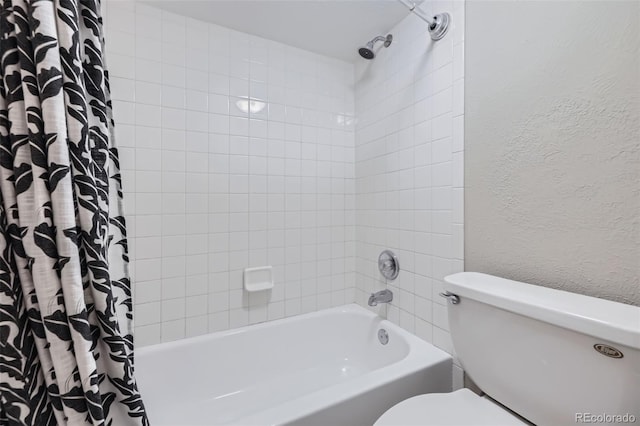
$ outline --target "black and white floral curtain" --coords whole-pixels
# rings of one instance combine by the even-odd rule
[[[0,406],[0,425],[144,425],[148,422],[133,374],[132,311],[125,226],[121,203],[122,198],[117,150],[114,145],[112,116],[107,75],[103,61],[103,39],[99,0],[0,0]]]

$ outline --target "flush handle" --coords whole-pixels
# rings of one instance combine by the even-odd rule
[[[448,291],[445,291],[445,292],[438,294],[442,297],[446,298],[451,304],[455,305],[459,303],[460,301],[460,297]]]

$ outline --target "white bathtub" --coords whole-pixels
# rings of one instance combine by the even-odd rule
[[[136,352],[136,376],[152,425],[286,425],[371,425],[386,410],[401,400],[422,393],[451,391],[452,361],[449,355],[357,305],[346,306],[223,332],[142,348]],[[388,345],[380,344],[377,334],[382,327],[389,333]]]

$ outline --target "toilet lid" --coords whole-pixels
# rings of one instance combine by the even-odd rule
[[[462,425],[485,426],[507,426],[516,425],[521,426],[527,424],[503,408],[488,399],[479,396],[467,389],[462,389],[451,393],[427,394],[415,396],[400,403],[387,410],[376,422],[373,426],[426,426],[430,425],[445,426]]]

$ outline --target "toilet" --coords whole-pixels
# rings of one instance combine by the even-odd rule
[[[533,285],[473,272],[463,272],[446,277],[443,296],[448,299],[447,306],[450,330],[455,353],[466,373],[484,393],[482,397],[467,389],[446,393],[419,395],[403,401],[389,409],[376,421],[375,426],[446,425],[521,425],[556,426],[589,423],[601,424],[640,423],[640,307]]]

